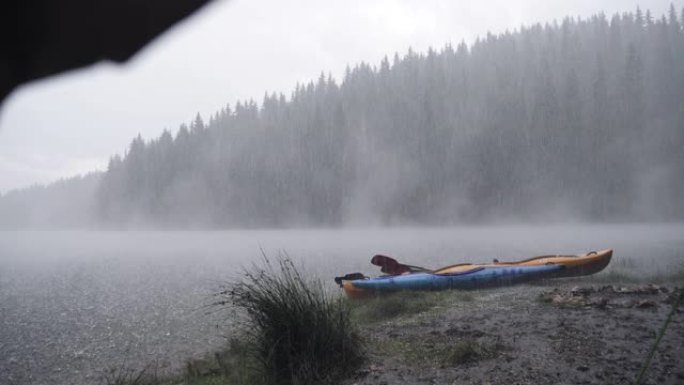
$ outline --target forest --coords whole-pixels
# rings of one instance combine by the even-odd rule
[[[368,225],[447,225],[467,223],[596,221],[600,222],[677,221],[684,219],[684,98],[684,11],[673,8],[660,18],[638,9],[630,13],[565,19],[480,37],[476,41],[387,57],[375,66],[364,62],[347,68],[342,80],[323,74],[315,81],[297,85],[291,94],[265,94],[262,101],[239,101],[203,119],[199,115],[189,124],[150,140],[134,138],[125,154],[112,156],[105,172],[33,189],[11,192],[0,198],[0,226],[96,225],[104,227],[148,226],[163,228],[239,228]],[[28,219],[37,206],[43,213],[32,222]],[[69,183],[76,192],[63,193]]]

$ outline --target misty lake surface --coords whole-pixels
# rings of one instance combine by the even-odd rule
[[[438,228],[379,228],[316,230],[193,231],[62,231],[58,232],[18,231],[0,232],[0,384],[95,384],[107,368],[123,366],[141,367],[153,362],[163,368],[175,368],[191,357],[199,357],[221,347],[230,333],[231,312],[213,312],[211,294],[220,290],[222,284],[239,279],[243,269],[262,260],[262,251],[270,257],[284,251],[307,273],[320,278],[335,290],[333,276],[359,271],[372,276],[379,272],[368,261],[373,254],[384,253],[411,264],[435,267],[463,261],[484,262],[493,259],[518,259],[540,254],[577,253],[606,248],[615,248],[614,260],[603,275],[612,271],[627,275],[651,277],[664,274],[684,262],[684,224],[641,225],[493,226]]]

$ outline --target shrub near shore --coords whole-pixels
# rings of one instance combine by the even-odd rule
[[[245,313],[248,319],[242,324],[246,351],[254,360],[254,369],[262,381],[269,384],[308,384],[335,383],[361,362],[363,353],[360,339],[352,323],[346,302],[339,298],[334,298],[326,293],[320,280],[305,280],[289,258],[279,257],[277,267],[273,267],[267,258],[265,268],[256,268],[245,275],[246,279],[232,287],[230,291],[225,292],[228,302]]]

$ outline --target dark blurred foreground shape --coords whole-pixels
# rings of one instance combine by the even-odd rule
[[[17,86],[30,81],[106,60],[117,62],[125,62],[149,42],[179,21],[194,12],[210,0],[4,0],[0,6],[0,39],[2,50],[0,56],[0,103]]]

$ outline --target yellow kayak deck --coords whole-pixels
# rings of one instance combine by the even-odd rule
[[[604,269],[609,263],[612,257],[613,249],[604,249],[606,250],[594,251],[580,255],[547,255],[534,257],[518,261],[502,262],[497,261],[490,263],[479,264],[465,263],[451,265],[432,271],[437,274],[463,272],[478,267],[509,266],[514,265],[526,266],[550,264],[558,264],[567,267],[559,271],[555,276],[560,277],[569,277],[594,274]]]

